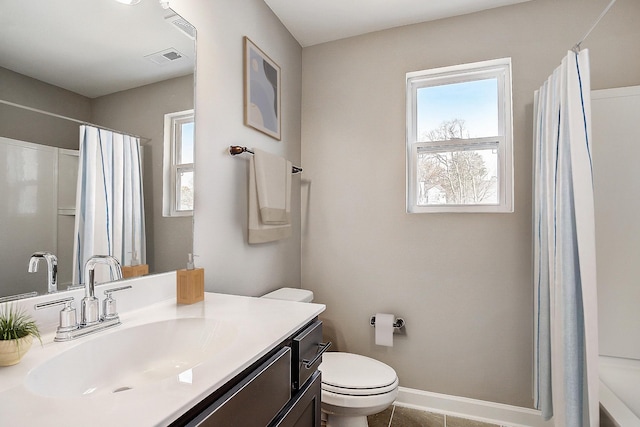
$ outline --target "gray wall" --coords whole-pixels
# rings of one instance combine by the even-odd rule
[[[257,245],[247,245],[248,158],[246,154],[233,158],[228,153],[229,145],[240,145],[258,148],[287,158],[295,164],[300,163],[301,48],[262,0],[221,0],[213,2],[194,0],[180,0],[171,3],[172,7],[196,27],[198,32],[197,47],[198,53],[196,87],[196,142],[194,253],[198,255],[196,265],[205,267],[206,290],[244,295],[260,295],[281,286],[300,286],[300,176],[294,176],[292,183],[292,202],[293,234],[289,239]],[[282,140],[278,141],[243,124],[243,36],[248,37],[281,67]]]
[[[0,67],[0,99],[65,116],[87,121],[91,120],[91,99],[66,90],[14,72],[5,68]],[[0,103],[0,136],[31,142],[68,149],[78,149],[78,140],[79,136],[78,125],[74,123],[6,105]]]
[[[302,286],[314,291],[317,301],[328,305],[324,320],[339,349],[364,354],[386,362],[398,371],[401,386],[527,407],[532,406],[532,309],[533,305],[531,235],[532,95],[603,10],[609,1],[537,0],[508,7],[385,31],[303,49],[302,160],[308,185],[303,187],[302,236]],[[515,210],[514,214],[405,214],[405,72],[511,56],[513,67]],[[640,84],[640,59],[638,55],[640,3],[635,0],[619,0],[583,46],[590,49],[593,89]],[[406,320],[406,336],[396,336],[394,348],[375,347],[369,317],[377,312],[392,312]]]

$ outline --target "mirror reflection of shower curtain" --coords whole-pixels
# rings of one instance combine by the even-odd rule
[[[123,265],[132,265],[132,258],[136,257],[133,263],[146,263],[146,248],[142,178],[141,150],[138,138],[82,124],[80,128],[80,150],[74,239],[73,284],[84,284],[83,270],[86,262],[92,255],[112,255]],[[106,269],[96,269],[96,282],[102,282],[111,280]]]
[[[591,139],[590,76],[588,50],[578,53],[570,51],[552,75],[534,95],[534,235],[535,337],[534,390],[535,404],[545,419],[553,418],[555,426],[572,427],[598,427],[599,408],[598,349],[595,232]]]

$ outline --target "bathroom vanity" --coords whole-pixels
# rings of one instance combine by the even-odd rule
[[[267,426],[278,427],[320,427],[321,414],[321,376],[318,370],[323,350],[327,348],[326,344],[320,342],[322,338],[322,322],[315,319],[235,378],[218,389],[171,424],[171,426],[194,426],[205,427],[228,426],[257,427]]]
[[[320,418],[320,377],[317,368],[321,361],[319,344],[322,326],[316,317],[325,309],[324,305],[207,293],[204,301],[189,305],[176,305],[175,297],[140,308],[126,309],[127,303],[119,304],[122,325],[93,335],[66,342],[53,342],[54,330],[43,334],[43,347],[36,343],[18,365],[0,369],[0,411],[3,425],[92,426],[276,426],[318,426]],[[130,299],[141,289],[134,285]],[[167,279],[175,288],[175,274]],[[122,292],[119,299],[126,301],[128,296]]]

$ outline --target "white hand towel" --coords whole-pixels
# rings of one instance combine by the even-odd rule
[[[292,173],[292,163],[283,158],[260,150],[254,149],[254,163],[256,179],[258,200],[262,224],[279,225],[290,224],[291,177]]]
[[[250,159],[249,190],[249,207],[248,205],[249,215],[248,240],[249,244],[256,244],[274,241],[290,237],[292,233],[291,224],[275,225],[264,224],[261,220],[261,215],[259,209],[257,185],[254,161],[253,155]]]

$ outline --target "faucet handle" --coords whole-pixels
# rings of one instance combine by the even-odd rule
[[[107,296],[103,301],[103,320],[110,320],[118,318],[116,307],[116,300],[112,298],[111,293],[116,292],[132,288],[131,285],[124,286],[110,289],[103,292]]]
[[[71,305],[74,298],[72,297],[68,297],[51,301],[40,303],[34,305],[34,309],[37,310],[48,308],[60,305],[66,306],[60,311],[59,318],[59,325],[57,331],[58,334],[72,331],[78,328],[76,313],[75,308]]]
[[[38,292],[34,291],[26,293],[25,293],[0,297],[0,303],[9,302],[19,300],[21,299],[33,297],[38,295]]]

